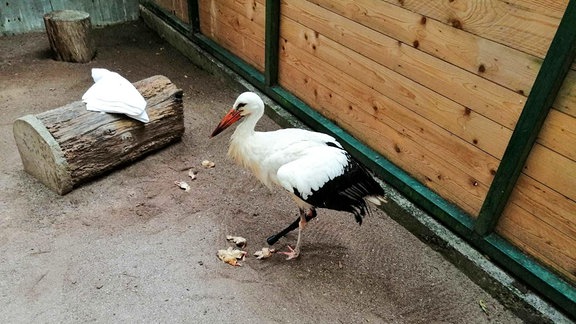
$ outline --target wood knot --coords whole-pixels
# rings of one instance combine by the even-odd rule
[[[452,26],[453,27],[458,29],[462,29],[462,25],[461,21],[455,18],[451,18],[449,21],[449,22]]]
[[[133,137],[131,133],[130,132],[126,132],[126,133],[121,134],[120,139],[123,141],[132,141],[133,139]]]

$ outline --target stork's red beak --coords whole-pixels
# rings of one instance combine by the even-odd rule
[[[241,115],[239,110],[232,108],[222,119],[216,128],[215,128],[210,137],[213,137],[217,135],[236,122],[241,119]]]

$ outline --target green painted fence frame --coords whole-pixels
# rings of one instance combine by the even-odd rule
[[[570,1],[522,112],[480,212],[479,217],[475,220],[466,213],[441,197],[375,151],[362,143],[277,84],[278,76],[280,17],[280,0],[266,0],[265,55],[265,73],[260,72],[209,38],[201,34],[198,1],[188,0],[190,24],[185,24],[159,7],[151,0],[141,0],[141,3],[168,23],[274,100],[313,129],[333,135],[358,159],[384,180],[421,208],[439,220],[452,230],[554,303],[571,317],[576,318],[576,288],[566,281],[512,245],[493,231],[502,213],[551,106],[576,55],[576,0]]]

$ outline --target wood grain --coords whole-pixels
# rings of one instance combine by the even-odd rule
[[[439,59],[433,57],[401,42],[347,19],[343,19],[334,13],[303,0],[283,1],[281,10],[284,15],[321,34],[411,79],[492,120],[508,128],[513,128],[524,105],[525,97],[517,93]]]
[[[501,85],[511,90],[528,95],[541,65],[541,60],[534,56],[487,39],[480,35],[476,35],[443,23],[406,9],[383,1],[363,0],[348,0],[344,1],[322,0],[311,0],[313,2],[342,16],[352,20],[429,54]]]
[[[280,82],[300,97],[309,98],[307,102],[327,116],[341,124],[345,121],[348,126],[344,127],[357,137],[388,157],[390,152],[403,153],[402,158],[410,162],[412,168],[424,168],[428,164],[435,164],[434,160],[442,161],[441,165],[433,165],[434,176],[420,177],[425,182],[433,182],[437,179],[457,182],[461,185],[454,196],[463,195],[463,188],[476,197],[475,212],[484,196],[486,187],[491,181],[498,161],[476,148],[398,104],[367,86],[346,76],[337,69],[328,65],[290,45],[289,41],[283,41],[281,47],[281,57]],[[418,144],[421,148],[407,148],[398,143],[383,145],[376,141],[389,137],[397,137],[396,133]],[[311,80],[321,84],[326,95],[315,95],[311,89]],[[337,94],[341,101],[332,105],[321,105],[321,98],[335,98]],[[368,130],[380,130],[389,126],[393,129],[377,137]],[[422,152],[423,150],[435,153],[417,154],[410,156],[410,152]],[[304,80],[299,82],[301,86],[297,88],[293,85],[298,80]],[[290,77],[287,76],[286,71],[290,71]],[[468,199],[467,205],[471,203],[472,199]],[[314,88],[319,92],[317,84]]]
[[[517,246],[522,250],[532,255],[555,270],[571,282],[576,284],[576,241],[574,236],[569,236],[562,232],[559,232],[555,224],[551,225],[515,203],[511,203],[507,208],[495,231]]]
[[[552,108],[549,113],[541,131],[536,142],[563,156],[573,161],[576,161],[576,118]]]
[[[576,162],[565,157],[553,151],[548,148],[536,143],[533,148],[526,162],[523,172],[533,178],[571,199],[576,201]]]
[[[49,187],[60,194],[65,194],[80,184],[124,164],[134,161],[180,138],[184,132],[184,121],[182,101],[182,92],[164,76],[155,76],[139,81],[134,84],[147,101],[147,112],[150,119],[149,123],[143,123],[119,114],[109,114],[90,111],[86,110],[85,104],[80,101],[33,116],[27,116],[14,122],[14,134],[25,169]]]
[[[60,61],[82,63],[90,62],[96,53],[96,49],[94,41],[91,34],[91,26],[90,15],[85,12],[73,10],[59,10],[48,13],[43,16],[47,35],[55,59]]]
[[[399,5],[409,10],[482,37],[538,57],[543,59],[547,51],[564,11],[568,4],[568,0],[539,1],[535,0],[514,0],[510,1],[490,0],[479,1],[471,0],[438,1],[434,0],[383,0],[391,4]]]
[[[263,23],[259,24],[254,22],[252,18],[242,15],[226,6],[227,3],[232,1],[223,1],[199,0],[200,18],[200,25],[202,33],[216,41],[225,48],[229,50],[260,71],[264,71],[264,34]]]
[[[340,70],[363,83],[371,87],[407,108],[472,144],[498,159],[502,156],[511,135],[510,130],[475,112],[393,71],[362,55],[343,46],[288,18],[284,17],[281,21],[281,32],[284,38],[289,40],[299,48]]]

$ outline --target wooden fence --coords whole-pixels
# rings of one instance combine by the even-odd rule
[[[157,0],[156,4],[174,15],[201,42],[221,48],[217,52],[237,57],[247,64],[247,75],[256,75],[252,81],[270,93],[278,93],[278,87],[296,97],[408,174],[432,193],[415,195],[419,204],[444,221],[447,214],[462,213],[467,219],[452,227],[477,242],[494,233],[548,267],[559,279],[559,290],[573,302],[576,283],[576,73],[574,41],[558,38],[556,45],[565,45],[570,50],[545,57],[556,34],[576,29],[575,3],[567,0],[546,1],[525,0],[443,1],[400,0],[278,0],[273,8],[266,8],[266,0]],[[560,59],[568,60],[549,81],[540,68],[549,69]],[[551,83],[558,84],[559,91],[550,85],[551,110],[540,93]],[[454,207],[440,208],[431,200],[437,195]],[[559,27],[563,16],[569,10],[572,18],[560,32]],[[531,117],[532,111],[539,111],[541,122]]]
[[[77,10],[84,11],[90,14],[91,23],[96,26],[107,25],[129,21],[137,20],[139,16],[138,0],[37,0],[5,0],[0,3],[0,35],[9,34],[16,34],[34,31],[44,31],[43,15],[54,10]]]

